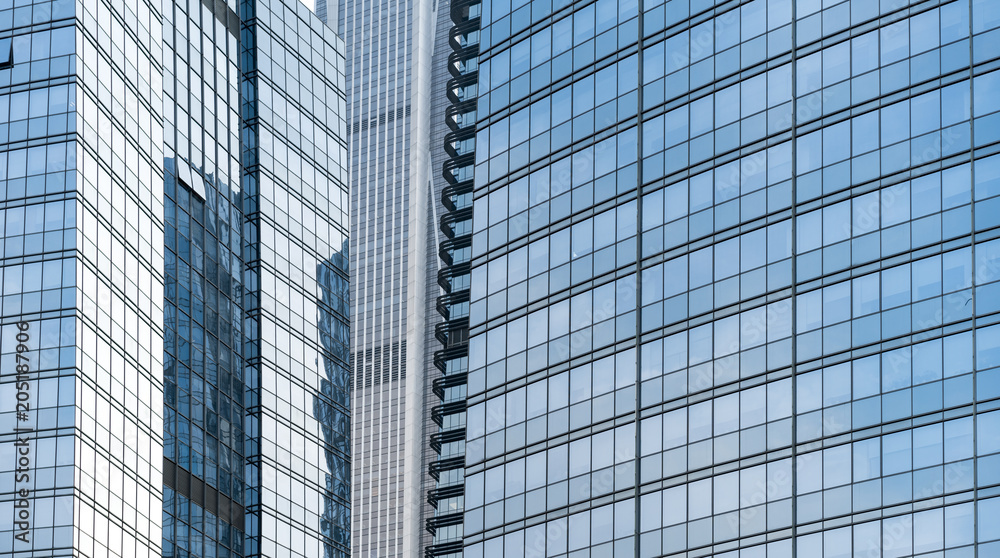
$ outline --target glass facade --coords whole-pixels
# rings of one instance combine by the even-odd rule
[[[1000,239],[1000,71],[1000,3],[987,0],[667,0],[598,0],[594,2],[491,0],[483,3],[475,157],[465,497],[465,556],[717,556],[729,558],[903,556],[967,557],[1000,555],[1000,455]]]
[[[346,134],[343,42],[300,2],[175,2],[163,4],[58,1],[0,6],[0,218],[3,297],[0,310],[0,556],[151,556],[233,558],[243,556],[345,557],[349,548],[350,474]]]
[[[409,295],[408,277],[411,199],[407,172],[412,147],[409,140],[413,109],[410,91],[411,66],[400,62],[411,56],[411,2],[375,1],[339,1],[340,26],[345,40],[350,46],[347,74],[349,98],[352,242],[351,316],[353,437],[353,557],[400,556],[407,520],[420,521],[405,511],[406,449],[420,440],[420,428],[406,399],[409,355],[413,338],[407,334],[408,309],[420,299]],[[422,326],[415,325],[412,333],[422,332]],[[374,11],[385,17],[371,17]]]
[[[442,210],[438,197],[443,184],[434,174],[446,157],[443,148],[447,99],[432,93],[443,91],[447,79],[448,31],[451,25],[446,10],[436,10],[433,1],[338,0],[339,25],[349,49],[347,76],[352,218],[351,255],[353,450],[353,556],[415,556],[430,538],[424,521],[435,512],[427,499],[427,465],[432,456],[427,437],[439,429],[431,417],[431,407],[438,403],[431,381],[441,373],[434,367],[433,352],[438,316],[435,302],[441,290],[437,284],[437,216]]]
[[[0,321],[0,556],[161,556],[164,251],[164,228],[161,88],[162,54],[160,5],[146,2],[111,3],[59,1],[0,5],[0,160],[3,299]]]
[[[246,2],[241,5],[243,62],[242,70],[244,256],[248,291],[244,320],[247,397],[247,516],[246,555],[273,556],[344,558],[350,554],[350,412],[349,390],[348,211],[344,42],[302,3],[292,0],[272,3]]]
[[[214,556],[243,556],[246,506],[243,332],[242,194],[240,187],[240,106],[238,74],[238,21],[231,7],[220,5],[219,14],[183,0],[163,4],[164,68],[163,76],[165,249],[164,358],[163,553],[164,557]],[[230,16],[235,25],[227,25]]]

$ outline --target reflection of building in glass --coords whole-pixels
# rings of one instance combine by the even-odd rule
[[[726,557],[991,556],[999,553],[1000,417],[1000,239],[1000,126],[1000,4],[994,1],[620,0],[533,2],[484,2],[480,46],[472,256],[464,538],[466,558],[505,556],[711,556]]]
[[[350,361],[349,350],[349,263],[348,246],[345,240],[341,250],[328,260],[317,267],[317,281],[322,293],[321,304],[318,308],[318,326],[322,345],[325,351],[322,361],[325,376],[321,381],[321,395],[313,395],[313,415],[322,426],[323,437],[327,445],[324,457],[326,464],[325,480],[327,493],[324,497],[324,512],[321,525],[323,531],[333,530],[335,526],[349,526],[349,508],[340,503],[350,501],[350,460],[345,457],[350,455],[350,424],[349,405],[350,375],[347,365]]]
[[[443,185],[437,172],[446,156],[442,148],[447,100],[442,94],[447,78],[449,21],[446,7],[435,0],[396,2],[385,0],[342,0],[338,2],[339,26],[352,55],[347,60],[348,117],[350,139],[352,211],[351,256],[353,451],[353,556],[368,558],[372,556],[415,556],[430,540],[426,520],[435,512],[425,499],[430,480],[426,472],[432,454],[427,437],[438,430],[429,413],[436,400],[431,381],[440,374],[433,364],[435,326],[439,319],[435,306],[440,289],[437,283],[437,216],[441,210],[439,194]]]
[[[164,453],[163,457],[164,505],[164,557],[200,552],[205,544],[218,545],[237,554],[243,553],[245,480],[244,475],[243,340],[243,270],[239,262],[242,237],[238,209],[241,198],[239,190],[175,157],[164,159],[164,283]],[[194,506],[201,509],[202,525],[212,522],[213,529],[196,529],[208,536],[200,540],[176,536],[179,520],[191,523],[191,516],[183,511]],[[172,147],[174,139],[170,138],[165,144]]]
[[[0,361],[0,545],[0,556],[345,557],[350,545],[347,266],[347,212],[343,42],[300,2],[147,3],[75,5],[59,1],[8,9],[0,20],[0,283]],[[33,460],[25,486],[14,483],[15,426],[31,425]],[[12,408],[16,355],[30,359],[31,412],[20,418]],[[21,488],[32,517],[16,540],[11,523]],[[17,352],[18,333],[29,336],[25,350]]]

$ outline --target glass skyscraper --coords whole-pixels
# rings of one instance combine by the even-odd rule
[[[159,5],[143,2],[116,5],[61,1],[0,5],[0,166],[3,206],[3,302],[0,334],[0,554],[7,556],[161,556],[163,432],[164,245],[162,70],[161,12]]]
[[[0,6],[0,160],[3,300],[0,312],[0,554],[7,556],[344,557],[350,552],[350,455],[346,120],[343,41],[303,4],[292,0],[207,2],[45,3]]]
[[[243,183],[246,246],[244,256],[252,295],[245,321],[248,400],[248,505],[250,542],[245,552],[252,556],[347,557],[350,550],[350,417],[349,413],[348,214],[344,42],[299,1],[247,2],[241,5],[243,28],[241,48],[254,58],[241,64],[244,120]]]
[[[566,1],[485,0],[482,5],[474,188],[464,532],[465,557],[519,556],[930,557],[1000,556],[1000,153],[1000,3],[990,0],[628,0]]]
[[[430,439],[439,428],[432,418],[437,399],[432,383],[440,374],[434,364],[438,315],[438,220],[442,183],[438,170],[443,163],[446,97],[442,94],[447,79],[449,14],[437,1],[338,0],[339,27],[348,46],[347,77],[352,220],[351,255],[353,470],[353,557],[419,556],[431,537],[427,530],[436,503],[428,503],[428,462],[434,458]]]

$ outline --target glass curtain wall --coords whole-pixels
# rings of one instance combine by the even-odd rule
[[[200,1],[164,3],[164,156],[165,279],[164,328],[164,469],[163,556],[242,556],[244,538],[245,466],[243,326],[242,195],[240,191],[238,57],[239,21],[231,3],[207,9]]]
[[[1000,367],[1000,201],[1000,4],[987,0],[756,0],[719,3],[708,0],[488,1],[483,2],[473,227],[465,500],[465,556],[723,556],[727,558],[806,556],[988,556],[998,553]]]
[[[248,0],[241,4],[243,61],[242,76],[244,230],[247,289],[251,291],[245,309],[247,409],[247,481],[249,485],[246,554],[250,556],[276,556],[346,558],[350,553],[350,446],[348,270],[348,212],[344,42],[300,1],[262,3]]]
[[[149,2],[110,3],[59,1],[4,3],[0,8],[0,267],[3,288],[0,327],[0,556],[79,556],[152,557],[161,555],[161,534],[163,425],[164,229],[161,75],[163,59],[161,5]]]

